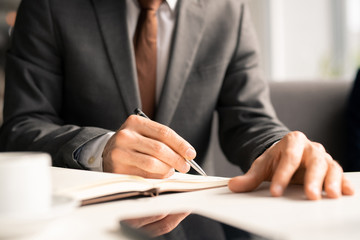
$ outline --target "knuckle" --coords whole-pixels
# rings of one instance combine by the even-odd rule
[[[158,128],[158,134],[161,139],[165,139],[168,138],[171,134],[171,129],[165,126],[162,126]]]
[[[326,159],[330,160],[331,161],[335,161],[330,154],[326,152],[325,155]]]
[[[289,133],[286,136],[291,139],[296,139],[303,140],[307,139],[304,133],[299,131],[293,131]]]
[[[337,161],[335,161],[329,153],[325,152],[325,157],[326,161],[332,163],[336,164],[340,166]]]
[[[157,143],[159,142],[155,143],[154,142],[153,149],[157,154],[161,154],[165,152],[166,150],[165,146],[161,143]]]
[[[313,156],[317,156],[319,152],[319,148],[321,148],[317,145],[319,144],[313,143],[312,143],[306,147],[306,150]]]
[[[131,132],[132,131],[126,130],[128,129],[124,129],[119,131],[116,133],[116,140],[122,142],[120,141],[127,140],[133,138],[133,136]]]
[[[318,149],[315,145],[316,144],[311,144],[307,147],[308,149],[311,154],[315,154],[316,153]]]
[[[322,152],[326,152],[325,147],[321,144],[316,142],[312,142],[313,147],[317,150]]]
[[[141,123],[141,119],[142,121],[141,117],[134,115],[130,115],[122,125],[121,128],[122,129],[132,128],[134,126],[140,125]]]
[[[330,160],[329,167],[332,168],[333,168],[339,171],[343,172],[343,168],[341,166],[337,161],[333,160],[331,162]]]
[[[127,118],[126,123],[132,124],[133,123],[137,123],[141,120],[139,120],[139,116],[133,115],[131,115]]]
[[[189,148],[189,144],[184,140],[182,141],[180,140],[178,144],[178,148],[180,151],[185,153],[188,149]]]
[[[306,159],[310,159],[309,163],[311,163],[315,165],[324,169],[327,169],[329,166],[330,168],[330,163],[334,161],[333,160],[331,156],[327,153],[326,152],[321,144],[311,144],[308,148],[308,158]],[[319,153],[319,149],[320,147],[320,151]]]
[[[152,172],[155,170],[156,170],[157,162],[158,160],[152,157],[148,157],[150,158],[147,158],[145,162],[143,163],[145,168],[146,169]]]

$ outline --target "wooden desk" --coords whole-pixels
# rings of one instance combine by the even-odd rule
[[[274,198],[270,196],[267,183],[263,184],[257,191],[249,193],[233,194],[227,188],[223,188],[186,193],[169,194],[151,198],[141,198],[107,203],[78,208],[69,214],[55,220],[43,231],[36,235],[25,239],[91,239],[113,240],[126,239],[120,234],[118,221],[122,219],[167,211],[174,211],[191,210],[222,220],[227,223],[262,234],[276,238],[293,240],[300,239],[360,239],[360,172],[356,173],[346,173],[347,177],[352,181],[356,188],[356,195],[349,197],[343,197],[337,200],[325,199],[318,201],[312,201],[306,200],[301,186],[291,186],[285,193],[284,197]],[[62,184],[54,181],[54,185]]]

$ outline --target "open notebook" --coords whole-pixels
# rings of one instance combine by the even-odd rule
[[[171,177],[166,179],[149,179],[131,175],[127,175],[95,172],[82,170],[67,169],[52,167],[52,173],[54,186],[58,186],[53,191],[55,195],[65,195],[70,196],[80,201],[82,206],[86,205],[114,200],[124,198],[138,196],[155,196],[161,193],[168,192],[179,192],[192,191],[220,187],[226,186],[229,180],[228,178],[210,176],[206,176],[176,173]]]

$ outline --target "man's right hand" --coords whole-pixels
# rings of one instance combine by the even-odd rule
[[[131,115],[114,135],[110,138],[105,147],[103,153],[103,171],[108,172],[136,175],[148,178],[167,178],[174,174],[175,169],[184,174],[190,170],[189,164],[184,160],[185,158],[191,160],[195,158],[196,154],[194,148],[174,131],[168,127],[151,120],[135,115]]]

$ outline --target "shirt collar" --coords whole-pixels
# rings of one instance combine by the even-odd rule
[[[175,12],[176,8],[176,7],[178,0],[164,0],[164,3],[168,3],[166,4],[168,5],[170,10],[173,12]],[[139,4],[137,0],[133,0],[133,3],[137,6],[139,7]]]
[[[175,11],[178,0],[166,0],[167,3],[171,10],[172,11],[174,12]]]

